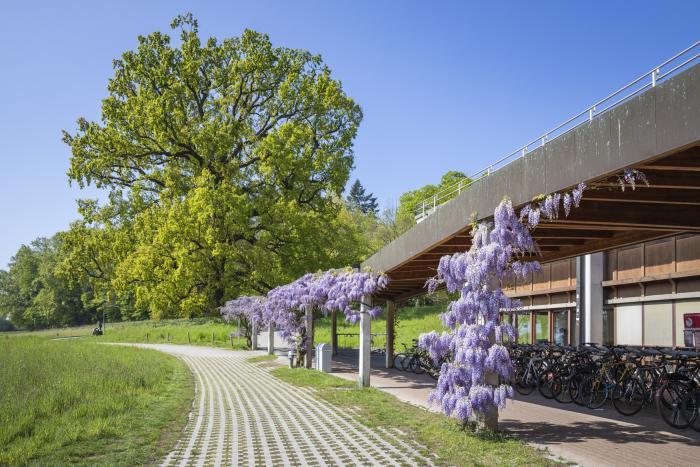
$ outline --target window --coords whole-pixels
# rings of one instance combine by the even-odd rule
[[[570,341],[569,340],[569,315],[568,310],[557,310],[553,312],[554,320],[553,340],[555,344],[562,345],[568,345]]]
[[[523,344],[531,344],[531,322],[530,313],[519,313],[517,318],[518,334],[518,343]]]
[[[609,307],[602,310],[602,343],[605,345],[612,345],[615,343],[614,324],[614,309]]]

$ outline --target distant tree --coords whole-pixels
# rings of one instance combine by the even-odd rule
[[[441,178],[440,182],[436,185],[432,184],[428,184],[418,189],[409,191],[401,195],[395,218],[399,231],[404,232],[416,224],[415,214],[426,200],[428,209],[432,207],[430,198],[437,194],[442,192],[462,181],[465,185],[469,180],[463,172],[457,171],[447,171]],[[440,202],[444,202],[457,196],[457,190],[445,195]]]
[[[0,318],[7,318],[18,327],[29,329],[90,323],[96,320],[97,309],[85,304],[84,300],[92,294],[89,288],[84,285],[72,283],[58,273],[57,268],[64,253],[63,244],[58,235],[51,238],[38,238],[29,245],[23,245],[12,258],[7,271],[0,271]]]
[[[365,214],[378,214],[378,205],[377,198],[371,193],[366,193],[366,191],[358,179],[356,179],[351,188],[347,198],[348,204],[353,208],[358,209]]]

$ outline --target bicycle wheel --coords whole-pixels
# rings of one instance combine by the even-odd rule
[[[406,369],[404,366],[404,362],[405,362],[407,358],[405,354],[401,353],[398,353],[394,358],[394,368],[400,371],[406,371]]]
[[[590,390],[587,401],[586,405],[588,408],[595,409],[601,408],[605,403],[608,397],[608,389],[604,381],[596,379],[591,378]]]
[[[572,378],[569,384],[569,393],[572,399],[575,404],[580,406],[585,407],[588,396],[590,392],[590,382],[586,376],[582,374],[575,374]]]
[[[523,395],[528,395],[532,393],[535,388],[533,384],[528,380],[531,380],[530,373],[525,369],[522,368],[517,371],[515,378],[515,388],[517,392]]]
[[[413,372],[415,374],[423,374],[425,371],[418,358],[415,355],[410,358],[409,366],[409,370]]]
[[[684,416],[681,402],[685,396],[689,393],[689,385],[687,381],[675,380],[671,380],[662,384],[656,392],[655,399],[657,411],[663,420],[668,424],[673,427],[682,429],[687,428],[690,424],[689,420],[693,420],[693,414],[691,413]],[[686,405],[686,409],[694,412],[696,408]]]
[[[613,407],[622,415],[631,416],[639,412],[644,405],[647,395],[647,391],[643,384],[636,378],[626,378],[616,384],[613,390]]]
[[[688,391],[683,398],[681,402],[681,412],[683,416],[689,424],[690,427],[695,430],[700,432],[700,389],[696,388],[695,389]]]
[[[550,371],[545,371],[540,375],[537,386],[538,390],[541,395],[547,399],[552,399],[556,396],[553,391],[553,383],[555,376],[554,372]]]
[[[571,403],[574,401],[574,397],[571,392],[570,389],[572,378],[563,377],[558,374],[553,383],[553,389],[554,397],[558,402],[563,403]]]

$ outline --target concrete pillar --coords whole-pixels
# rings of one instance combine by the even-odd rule
[[[371,330],[371,321],[368,310],[371,305],[371,297],[367,296],[363,296],[360,308],[360,338],[359,361],[359,372],[358,385],[361,387],[370,387],[370,382]]]
[[[257,341],[258,335],[258,331],[256,323],[252,323],[251,326],[251,349],[255,351],[258,347],[258,339]]]
[[[313,360],[314,338],[314,329],[313,314],[313,310],[309,308],[305,312],[306,324],[307,338],[306,349],[305,366],[310,369],[313,368]]]
[[[576,318],[575,343],[578,344],[587,342],[602,343],[603,339],[603,308],[604,302],[602,282],[604,278],[604,253],[600,252],[583,256],[577,258]]]
[[[485,430],[494,432],[498,431],[498,408],[494,407],[487,414],[480,414],[476,416],[477,431],[485,431]],[[498,387],[499,383],[499,378],[497,374],[488,372],[485,375],[485,383],[494,387]]]
[[[274,355],[274,350],[275,342],[274,344],[275,330],[275,324],[271,323],[268,328],[268,340],[267,344],[268,350],[268,355]]]
[[[336,356],[338,352],[338,347],[337,324],[337,312],[332,310],[331,315],[331,344],[332,356]]]
[[[387,310],[386,319],[386,368],[392,368],[394,361],[394,334],[395,322],[394,317],[395,305],[393,301],[386,301],[386,312]]]

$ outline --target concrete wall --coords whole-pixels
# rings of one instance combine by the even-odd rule
[[[700,141],[700,64],[601,115],[505,166],[489,177],[477,181],[459,196],[442,206],[420,223],[365,261],[362,266],[377,271],[389,271],[462,230],[468,225],[473,214],[481,219],[490,217],[500,201],[508,195],[516,205],[524,204],[538,195],[569,189],[580,182],[616,173],[625,168],[690,145]]]

